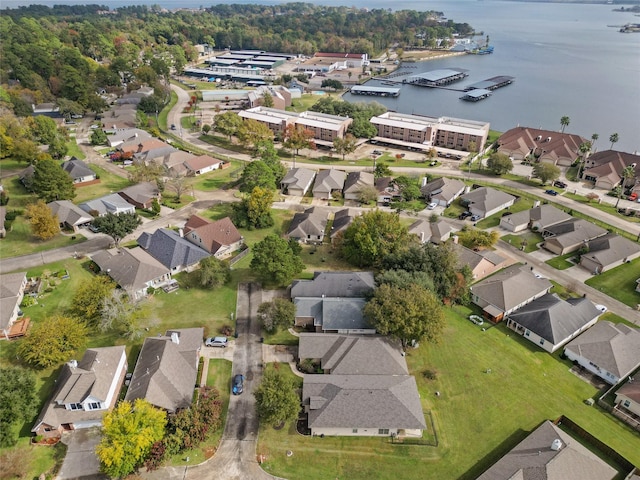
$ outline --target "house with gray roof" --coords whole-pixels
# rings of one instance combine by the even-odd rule
[[[345,200],[352,200],[359,201],[361,190],[366,187],[375,187],[375,179],[373,174],[369,172],[359,171],[354,172],[349,172],[346,178],[343,191],[343,196]]]
[[[375,287],[374,272],[352,271],[354,272],[342,271],[329,271],[327,272],[314,272],[314,276],[312,280],[296,280],[292,283],[291,290],[291,299],[306,297],[334,297],[363,298],[372,293]]]
[[[346,173],[344,171],[333,169],[326,170],[320,170],[316,176],[315,182],[313,188],[313,197],[320,199],[331,199],[334,192],[342,193],[346,177]]]
[[[513,265],[475,284],[470,287],[472,302],[483,309],[483,315],[488,319],[494,322],[499,322],[506,316],[523,306],[548,293],[552,286],[551,282],[545,278],[537,278],[529,267],[525,267],[521,265]]]
[[[61,168],[70,175],[73,180],[73,183],[77,185],[88,182],[91,182],[97,179],[96,173],[83,161],[73,157],[73,158],[62,163]]]
[[[148,296],[148,288],[160,288],[166,285],[171,279],[171,271],[139,246],[131,249],[124,248],[99,251],[90,257],[97,264],[101,271],[106,273],[110,277],[135,300]]]
[[[194,244],[183,237],[180,233],[173,230],[161,228],[157,230],[152,234],[144,231],[137,240],[137,243],[148,253],[171,271],[172,274],[185,270],[190,271],[194,269],[202,259],[210,256],[210,253]]]
[[[486,471],[476,479],[479,480],[600,480],[612,480],[617,477],[618,472],[606,462],[563,430],[549,421],[545,421]]]
[[[356,217],[362,213],[352,208],[346,208],[335,212],[331,230],[330,235],[331,241],[334,242],[339,235],[346,230]]]
[[[428,201],[436,203],[440,206],[448,207],[453,201],[465,192],[466,185],[462,180],[441,177],[423,185],[421,188],[421,193]]]
[[[481,187],[464,194],[460,197],[462,205],[466,206],[473,215],[478,215],[482,218],[488,217],[513,205],[516,201],[516,197],[496,189],[485,187]]]
[[[287,172],[285,176],[281,181],[281,189],[283,193],[288,195],[303,196],[307,193],[313,182],[316,175],[315,171],[305,168],[292,168]]]
[[[640,245],[637,243],[612,233],[608,234],[590,241],[587,243],[588,252],[581,255],[579,264],[593,274],[598,274],[640,257]]]
[[[107,135],[107,140],[109,147],[114,148],[124,143],[138,141],[138,142],[142,140],[152,138],[151,134],[144,130],[136,128],[127,129],[116,131],[111,135]]]
[[[557,295],[548,293],[510,314],[506,321],[507,326],[530,341],[548,352],[552,353],[569,341],[576,337],[596,323],[601,312],[586,297],[570,298],[566,301],[561,299]]]
[[[608,321],[601,321],[567,344],[563,353],[572,361],[577,363],[585,369],[601,378],[611,385],[615,385],[628,376],[640,366],[640,330],[621,323],[615,324]]]
[[[416,235],[422,244],[429,242],[436,244],[445,243],[451,236],[451,234],[461,230],[458,227],[451,224],[442,218],[438,218],[435,222],[430,221],[430,219],[420,219],[413,223],[409,228],[409,233]]]
[[[578,218],[571,218],[570,220],[547,227],[542,230],[542,234],[545,240],[542,246],[546,249],[557,255],[562,255],[576,251],[585,246],[589,241],[607,234],[607,230],[586,220]]]
[[[101,426],[103,415],[115,405],[128,368],[125,345],[88,349],[80,361],[72,360],[64,365],[56,381],[56,389],[49,402],[45,404],[31,431],[45,438],[59,438],[64,431]]]
[[[156,182],[143,182],[125,188],[118,192],[119,195],[129,203],[133,205],[137,208],[146,209],[151,209],[153,200],[161,201],[161,194]]]
[[[26,272],[19,272],[0,275],[0,329],[5,339],[9,339],[9,334],[11,327],[17,319],[20,311],[20,305],[24,296],[24,290],[27,284],[27,279]]]
[[[141,350],[124,400],[133,401],[139,398],[145,399],[153,405],[172,413],[190,407],[192,402],[193,392],[197,382],[197,373],[199,356],[204,334],[204,328],[187,328],[167,331],[164,336],[150,337],[146,338]]]
[[[326,228],[328,221],[328,211],[316,207],[312,207],[303,212],[299,212],[294,215],[286,235],[288,238],[292,238],[303,243],[315,243],[319,244],[323,242]]]
[[[500,227],[508,231],[515,233],[529,228],[537,231],[541,231],[548,227],[570,220],[572,216],[549,204],[543,204],[528,210],[518,212],[502,217],[500,221]]]
[[[135,206],[126,201],[123,197],[116,193],[113,193],[96,199],[81,203],[77,206],[82,210],[96,217],[100,217],[108,214],[109,213],[115,214],[128,213],[135,214]]]
[[[634,377],[629,377],[615,393],[615,399],[614,414],[618,417],[630,424],[640,431],[640,376],[637,372]],[[624,415],[617,415],[616,411],[620,412]]]
[[[61,228],[67,228],[77,232],[79,228],[88,224],[93,221],[93,217],[83,210],[68,200],[57,200],[47,204],[53,215],[56,215]]]
[[[377,204],[388,205],[392,202],[402,198],[402,191],[398,185],[392,177],[381,177],[375,179],[374,185],[378,193]]]
[[[475,251],[458,244],[453,244],[458,256],[458,267],[461,268],[466,265],[471,269],[472,275],[474,280],[479,280],[486,277],[507,266],[514,261],[500,255],[494,251],[490,250],[483,250]]]

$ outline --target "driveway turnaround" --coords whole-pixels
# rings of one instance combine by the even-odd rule
[[[68,447],[66,455],[56,480],[106,480],[110,477],[99,473],[99,461],[95,453],[95,449],[101,439],[100,429],[96,427],[88,429],[80,429],[69,433],[65,433],[62,440]]]

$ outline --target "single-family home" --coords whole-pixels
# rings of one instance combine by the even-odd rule
[[[460,197],[462,205],[466,206],[472,214],[485,218],[490,216],[513,205],[516,201],[516,197],[496,189],[485,187],[481,187],[464,194]]]
[[[503,216],[500,221],[500,227],[508,231],[516,233],[529,228],[535,231],[541,231],[548,227],[570,220],[572,216],[549,204],[542,204],[531,209],[514,213],[510,215]]]
[[[624,415],[615,415],[619,418],[635,426],[637,430],[640,430],[640,378],[637,373],[634,377],[628,377],[627,381],[615,392],[615,396],[614,415],[616,412],[620,412]]]
[[[151,87],[144,86],[136,90],[125,94],[121,97],[116,100],[116,104],[121,105],[129,104],[130,105],[138,105],[142,99],[151,95],[154,93],[154,89]]]
[[[581,255],[580,260],[580,265],[594,274],[598,274],[632,260],[636,258],[640,257],[640,245],[637,243],[612,233],[607,234],[592,240],[587,243],[588,252]]]
[[[473,280],[478,280],[486,277],[505,267],[510,263],[510,259],[505,258],[494,251],[490,250],[484,250],[474,251],[459,244],[455,244],[455,249],[458,256],[458,267],[468,266],[472,272]]]
[[[123,105],[116,105],[110,108],[109,112],[104,114],[103,119],[103,131],[109,135],[115,133],[135,128],[138,122],[137,119],[137,105],[129,104]]]
[[[186,160],[184,164],[187,169],[187,174],[191,176],[197,176],[215,170],[222,168],[225,163],[223,160],[217,159],[207,155],[199,155]]]
[[[303,212],[299,212],[294,215],[286,235],[288,237],[303,243],[323,243],[325,232],[328,222],[328,211],[315,207],[311,207]]]
[[[186,223],[184,229],[184,237],[191,242],[218,258],[224,258],[229,256],[243,247],[244,243],[244,238],[237,229],[229,217],[212,222],[197,215],[193,215]]]
[[[172,151],[161,152],[156,150],[135,155],[135,161],[147,164],[154,163],[162,166],[169,175],[173,177],[180,176],[185,176],[189,174],[186,162],[196,157],[194,155],[186,151],[175,149]]]
[[[328,169],[326,170],[320,170],[317,174],[313,188],[313,197],[321,199],[331,199],[334,192],[342,193],[346,177],[346,173],[344,171],[333,169]]]
[[[481,475],[476,480],[517,480],[534,479],[557,480],[612,480],[618,476],[618,472],[605,461],[583,445],[558,426],[547,420],[532,432]]]
[[[428,201],[436,203],[440,206],[448,207],[453,201],[465,192],[466,185],[462,180],[441,177],[424,184],[420,189],[422,194]]]
[[[409,233],[417,235],[418,239],[422,243],[430,242],[436,244],[445,243],[451,236],[451,234],[460,230],[457,226],[455,226],[444,219],[439,217],[436,221],[432,221],[429,219],[420,219],[413,223],[409,228]]]
[[[135,214],[135,206],[127,202],[123,197],[116,193],[112,193],[97,199],[81,203],[77,206],[94,217],[100,217],[105,215],[108,213],[116,214],[127,213]]]
[[[148,296],[148,288],[161,288],[171,280],[171,274],[169,269],[140,247],[104,250],[100,251],[92,255],[91,259],[97,264],[101,271],[105,273],[110,277],[135,300]]]
[[[119,130],[110,135],[107,135],[107,141],[109,147],[114,148],[124,143],[133,142],[139,142],[146,139],[152,138],[151,134],[144,130],[136,128],[129,128],[131,129]]]
[[[610,150],[605,150],[590,155],[585,161],[584,169],[582,179],[593,182],[597,188],[602,188],[609,191],[622,182],[622,171],[631,165],[635,170],[635,180],[640,179],[640,155]],[[635,184],[635,181],[627,180],[626,186],[631,186]]]
[[[310,280],[296,280],[292,282],[290,295],[292,299],[307,297],[357,297],[362,298],[366,297],[372,293],[375,287],[374,272],[355,271],[351,272],[347,271],[331,271],[329,272],[314,272],[314,277]]]
[[[89,348],[80,361],[72,360],[64,365],[56,381],[56,388],[49,402],[45,404],[31,431],[36,435],[46,438],[59,438],[64,431],[101,426],[103,415],[115,405],[128,368],[125,346],[110,346],[112,347]]]
[[[607,234],[607,230],[586,220],[577,218],[572,218],[564,222],[549,226],[542,230],[542,234],[545,240],[542,246],[546,249],[557,255],[562,255],[576,251],[587,245],[589,241]]]
[[[585,369],[601,378],[611,385],[615,385],[628,376],[640,366],[640,330],[621,323],[615,324],[608,321],[600,321],[581,335],[574,339],[565,346],[564,353],[570,360],[577,363]]]
[[[152,144],[150,142],[141,142],[138,146],[139,152],[133,152],[133,158],[135,163],[148,166],[154,163],[158,165],[166,166],[166,164],[171,164],[170,159],[173,154],[181,155],[175,160],[178,161],[194,156],[165,143],[159,144],[160,143]]]
[[[24,290],[27,284],[27,279],[26,272],[4,274],[0,275],[0,329],[4,338],[8,340],[10,333],[11,327],[17,319],[20,313],[20,307],[24,294]]]
[[[210,256],[210,253],[184,238],[180,233],[169,229],[162,228],[157,230],[152,234],[144,231],[137,240],[138,244],[153,257],[170,270],[172,274],[185,270],[190,271],[197,266],[201,259]]]
[[[161,201],[161,193],[156,183],[152,182],[143,182],[138,184],[127,187],[118,192],[119,195],[129,203],[133,205],[137,208],[146,209],[151,209],[154,200]]]
[[[378,193],[377,203],[387,206],[393,201],[398,200],[402,198],[402,191],[392,177],[381,177],[374,180],[374,185]]]
[[[335,212],[330,235],[331,241],[334,242],[348,227],[353,221],[356,217],[360,215],[360,212],[354,209],[350,208],[346,208]]]
[[[163,141],[154,137],[149,138],[137,139],[122,143],[115,148],[121,153],[130,155],[141,154],[150,151],[163,149],[163,151],[170,151],[176,149]]]
[[[93,217],[85,211],[68,200],[57,200],[47,204],[53,215],[57,216],[60,227],[70,229],[76,233],[79,229],[79,228],[88,224],[93,221]]]
[[[124,400],[131,401],[141,398],[145,399],[153,405],[172,413],[182,409],[189,408],[192,402],[194,388],[198,382],[197,375],[199,355],[202,345],[204,332],[204,328],[190,328],[184,329],[168,330],[164,336],[150,337],[146,338],[141,350]]]
[[[580,146],[588,140],[577,135],[527,127],[516,127],[505,132],[498,140],[498,152],[507,155],[515,161],[521,161],[530,156],[535,157],[536,161],[550,163],[560,166],[570,166],[581,155]]]
[[[361,190],[366,187],[375,187],[375,179],[373,174],[369,172],[358,171],[356,172],[349,172],[347,175],[343,191],[343,196],[345,200],[359,200]]]
[[[292,168],[287,172],[285,176],[281,181],[281,188],[283,193],[289,195],[304,196],[311,186],[315,177],[316,173],[315,171],[305,168]]]
[[[523,306],[548,293],[552,286],[548,279],[536,277],[530,268],[520,265],[513,265],[475,284],[470,287],[472,302],[483,309],[483,315],[488,319],[494,322],[499,322],[506,316]]]
[[[78,186],[84,183],[91,182],[97,179],[96,173],[83,161],[73,157],[73,158],[62,163],[61,168],[70,175],[75,185]]]
[[[552,353],[569,341],[596,323],[601,312],[596,308],[594,304],[585,297],[571,298],[565,301],[554,294],[549,293],[522,307],[508,316],[506,322],[507,326],[548,352]]]

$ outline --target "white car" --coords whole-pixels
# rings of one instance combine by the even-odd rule
[[[606,313],[608,309],[609,308],[604,305],[599,304],[595,305],[595,308],[601,312],[602,314]]]
[[[214,337],[210,338],[207,338],[205,342],[205,346],[210,347],[217,347],[226,348],[228,343],[228,341],[227,337]]]
[[[427,209],[432,210],[434,210],[438,205],[437,203],[433,202],[428,204]]]

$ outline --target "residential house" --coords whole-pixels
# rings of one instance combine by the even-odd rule
[[[335,212],[330,235],[331,241],[333,242],[344,232],[356,217],[360,215],[360,212],[354,209],[350,208],[346,208]]]
[[[421,188],[421,193],[429,202],[433,202],[440,206],[447,207],[457,198],[465,192],[466,185],[462,180],[442,177],[424,184]]]
[[[375,287],[374,272],[368,272],[356,271],[352,272],[344,271],[332,271],[330,272],[314,272],[314,276],[312,280],[296,280],[292,282],[290,295],[292,299],[307,297],[350,297],[363,298],[371,294]]]
[[[4,206],[0,206],[0,238],[5,238],[6,234],[5,224],[6,218],[6,207]]]
[[[47,204],[53,215],[57,216],[61,229],[70,229],[74,232],[79,231],[79,228],[85,226],[93,221],[93,217],[79,207],[68,200],[58,200]]]
[[[323,242],[326,228],[328,223],[328,212],[317,207],[313,207],[301,212],[296,213],[293,218],[286,236],[303,243],[309,243],[320,244]]]
[[[375,179],[373,174],[369,172],[359,171],[354,172],[349,172],[347,175],[343,191],[343,196],[345,200],[353,200],[358,201],[360,198],[360,193],[363,188],[368,187],[375,187]]]
[[[178,149],[168,144],[160,144],[149,146],[146,148],[140,144],[139,148],[144,149],[139,152],[133,152],[133,158],[135,163],[148,166],[154,164],[166,167],[167,171],[171,165],[178,164],[188,158],[194,157],[193,155]],[[175,160],[172,161],[172,156],[175,156]]]
[[[153,257],[170,270],[172,274],[185,270],[190,271],[196,267],[202,259],[210,256],[210,253],[194,244],[186,239],[179,233],[169,229],[162,228],[157,230],[152,234],[143,232],[137,240],[138,244]]]
[[[196,176],[210,172],[219,169],[224,168],[225,162],[207,155],[199,155],[186,160],[184,164],[187,170],[187,174],[191,176]]]
[[[158,203],[161,199],[161,193],[156,183],[152,182],[143,182],[138,184],[127,187],[118,192],[119,195],[129,203],[133,205],[137,208],[146,209],[151,209],[155,199]]]
[[[130,105],[138,105],[143,98],[153,95],[154,91],[152,87],[143,86],[136,90],[128,93],[124,95],[116,100],[116,104],[121,105],[129,104]]]
[[[590,300],[584,297],[563,300],[554,294],[549,293],[524,306],[509,315],[506,322],[507,326],[548,352],[552,353],[569,341],[596,323],[601,313]]]
[[[580,260],[580,265],[594,274],[598,274],[632,260],[636,258],[640,257],[640,245],[637,243],[612,233],[607,234],[592,240],[587,243],[588,252],[581,255]]]
[[[73,180],[73,183],[77,186],[84,183],[91,182],[97,179],[96,173],[88,167],[86,163],[74,157],[70,160],[62,163],[62,169],[68,173]]]
[[[148,296],[148,288],[160,288],[168,283],[171,279],[171,273],[169,269],[140,247],[130,248],[103,250],[93,254],[92,259],[98,266],[102,272],[106,273],[111,278],[135,300]]]
[[[531,209],[515,213],[502,217],[500,221],[500,227],[508,231],[516,233],[524,230],[528,228],[537,231],[542,231],[548,227],[570,220],[572,216],[549,204],[542,204]]]
[[[515,480],[534,479],[557,480],[612,480],[618,476],[618,472],[606,462],[563,430],[549,421],[545,421],[486,471],[476,480]]]
[[[103,415],[115,405],[128,368],[125,346],[113,346],[88,349],[80,361],[73,360],[64,364],[56,382],[56,389],[50,400],[44,407],[31,430],[34,434],[46,438],[59,438],[64,431],[101,426]]]
[[[546,249],[557,255],[562,255],[576,251],[585,246],[592,240],[607,234],[607,230],[592,223],[586,220],[577,218],[572,218],[564,222],[549,226],[542,230],[542,234],[545,240],[542,246]]]
[[[103,117],[103,129],[108,135],[122,131],[129,130],[136,127],[137,123],[137,105],[131,104],[126,104],[122,105],[117,105],[112,107]]]
[[[564,349],[564,353],[568,358],[604,380],[611,385],[615,385],[628,376],[640,366],[640,330],[621,323],[616,324],[606,321],[600,321],[581,335],[569,342]]]
[[[633,166],[635,170],[635,181],[627,180],[626,186],[633,186],[640,178],[640,155],[610,150],[605,150],[589,156],[585,161],[584,170],[582,174],[583,179],[594,183],[597,188],[601,188],[606,190],[610,190],[621,183],[622,179],[621,173],[626,167]]]
[[[229,256],[243,247],[244,243],[244,239],[229,217],[212,222],[196,215],[192,215],[186,223],[184,229],[184,235],[186,239],[218,258],[224,258]]]
[[[161,151],[170,151],[177,150],[158,138],[152,137],[151,138],[135,139],[131,141],[121,143],[116,148],[120,153],[133,155],[140,154],[154,150],[164,149]]]
[[[197,383],[198,362],[204,334],[204,328],[187,328],[167,331],[164,336],[150,337],[146,338],[141,349],[125,398],[128,402],[142,397],[155,406],[171,413],[190,407],[192,401],[194,389]]]
[[[485,218],[490,216],[513,205],[516,201],[516,197],[496,189],[485,187],[481,187],[464,194],[460,197],[462,205],[466,206],[472,214]]]
[[[374,179],[374,185],[378,193],[377,203],[388,206],[392,202],[402,198],[402,192],[401,190],[392,177],[382,177]]]
[[[151,134],[144,130],[136,128],[129,128],[131,129],[119,130],[110,135],[107,135],[108,147],[115,148],[119,146],[124,143],[136,142],[138,143],[143,140],[152,138]]]
[[[615,392],[615,402],[614,411],[622,412],[624,415],[618,417],[637,427],[635,428],[640,430],[640,378],[637,372],[635,376],[631,377],[628,377],[627,381]]]
[[[530,156],[535,157],[536,161],[550,163],[560,166],[571,166],[580,155],[580,146],[588,140],[577,135],[527,127],[516,127],[505,132],[498,140],[498,152],[507,155],[515,161],[521,161]]]
[[[11,327],[17,319],[20,314],[20,307],[24,294],[24,290],[27,284],[26,272],[4,274],[0,275],[0,329],[5,339],[9,338]]]
[[[91,215],[95,217],[103,216],[109,213],[115,214],[128,213],[135,214],[135,206],[127,202],[123,197],[116,193],[114,193],[102,197],[79,204],[78,207]]]
[[[421,243],[432,242],[430,243],[438,244],[446,242],[451,236],[451,234],[460,230],[458,227],[451,224],[442,218],[438,218],[435,222],[428,219],[420,219],[413,223],[409,228],[409,233],[417,235]]]
[[[455,244],[455,249],[458,256],[458,267],[468,266],[471,269],[473,280],[478,280],[486,277],[505,267],[510,263],[510,259],[505,258],[494,251],[490,250],[483,250],[475,251],[467,248],[459,244]]]
[[[548,293],[552,286],[551,282],[545,278],[539,278],[533,274],[530,268],[519,265],[513,265],[471,286],[472,302],[482,308],[484,317],[494,322],[498,322],[521,307]]]
[[[149,158],[145,163],[153,162],[163,167],[170,177],[188,176],[189,172],[186,163],[196,157],[194,154],[181,150],[176,150],[167,153]],[[135,156],[137,162],[139,157],[151,154],[153,152],[148,152],[144,154],[139,154]]]
[[[320,170],[317,174],[313,188],[313,197],[320,199],[331,199],[334,192],[342,193],[346,177],[346,173],[344,171],[333,169],[329,169],[327,170]]]
[[[289,170],[281,181],[281,188],[283,193],[288,195],[303,196],[307,193],[312,184],[316,174],[316,172],[312,170],[304,168],[294,168]]]

